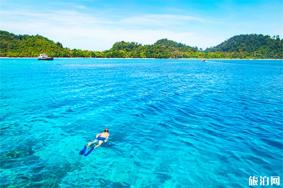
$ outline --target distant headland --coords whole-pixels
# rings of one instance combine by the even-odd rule
[[[38,35],[15,35],[15,34],[0,30],[0,57],[37,57],[40,53],[45,53],[53,57],[88,57],[111,58],[206,58],[231,58],[254,59],[283,59],[283,40],[278,36],[271,36],[259,34],[248,34],[236,35],[214,47],[203,50],[197,47],[190,46],[167,39],[161,39],[150,45],[145,45],[135,42],[127,42],[123,41],[114,43],[111,49],[103,51],[96,51],[76,49],[71,49],[64,47],[61,43],[57,42],[57,43],[45,37]]]

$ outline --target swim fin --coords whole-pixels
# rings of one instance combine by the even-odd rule
[[[86,152],[87,148],[86,144],[82,150],[81,150],[79,154],[82,155]]]
[[[84,156],[88,156],[94,149],[94,147],[91,147],[91,148],[88,152],[84,154]]]

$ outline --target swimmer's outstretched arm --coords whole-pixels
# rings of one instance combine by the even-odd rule
[[[109,139],[110,133],[106,138],[104,142],[108,142],[108,137]]]

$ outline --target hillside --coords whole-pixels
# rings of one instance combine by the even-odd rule
[[[4,31],[0,31],[0,56],[9,56],[13,57],[24,56],[37,56],[41,53],[47,53],[52,56],[61,56],[67,52],[67,51],[60,43],[56,43],[42,36],[38,35],[34,36],[24,35],[17,35]]]
[[[189,52],[196,52],[198,48],[194,48],[181,43],[178,43],[174,41],[166,39],[161,39],[151,45],[143,45],[138,43],[132,42],[127,42],[123,41],[114,43],[113,47],[109,50],[104,51],[105,57],[123,57],[152,58],[169,58],[188,57],[187,54]]]
[[[125,58],[129,57],[140,58],[273,58],[282,59],[283,55],[282,51],[283,47],[283,40],[278,37],[280,36],[274,37],[253,34],[247,35],[241,35],[235,36],[212,48],[209,48],[204,51],[199,50],[197,47],[193,47],[167,39],[161,39],[150,45],[144,45],[134,42],[127,42],[123,41],[114,43],[112,47],[108,50],[102,51],[96,51],[73,49],[63,47],[61,43],[57,42],[57,43],[45,37],[38,35],[17,35],[4,31],[0,31],[0,57],[35,57],[42,53],[46,53],[50,56],[57,57],[105,57],[107,58],[112,57]]]
[[[88,57],[92,55],[89,51],[76,50],[76,49],[72,50],[63,47],[61,43],[57,42],[57,43],[42,36],[38,35],[33,36],[31,35],[17,35],[10,33],[6,31],[1,31],[0,29],[0,56],[3,57],[35,57],[42,53],[46,53],[50,56],[59,57],[64,57],[81,56],[85,57],[87,55]]]
[[[267,36],[269,35],[253,34],[249,34],[251,35],[237,35],[212,48],[207,49],[206,51],[211,52],[228,52],[232,53],[232,52],[240,54],[245,54],[253,57],[264,58],[283,58],[283,40],[278,37],[280,36],[273,37]]]

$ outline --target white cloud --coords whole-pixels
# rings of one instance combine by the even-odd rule
[[[205,20],[201,18],[192,16],[179,15],[165,14],[149,14],[145,15],[135,16],[127,18],[121,20],[122,23],[127,24],[147,25],[153,25],[151,24],[160,25],[166,25],[174,23],[175,24],[183,24],[187,22],[204,22]]]

